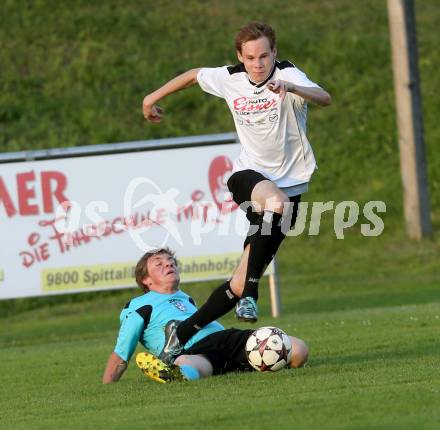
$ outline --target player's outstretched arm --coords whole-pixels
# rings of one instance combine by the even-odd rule
[[[197,82],[197,75],[201,68],[195,68],[197,69],[192,69],[174,78],[155,91],[144,97],[143,104],[143,115],[149,122],[157,123],[161,122],[164,113],[163,109],[156,105],[157,102],[167,96],[173,93],[196,84]]]
[[[281,80],[275,80],[268,83],[267,86],[271,91],[280,95],[281,100],[284,100],[286,93],[289,92],[296,94],[308,101],[323,107],[331,105],[331,97],[329,93],[323,89],[319,87],[306,87],[294,84],[294,83]]]
[[[128,363],[117,355],[115,352],[112,352],[108,360],[106,368],[104,372],[103,378],[102,380],[103,384],[107,384],[119,381],[122,375],[125,371],[128,365]]]
[[[324,107],[331,105],[332,100],[330,94],[322,88],[318,87],[305,87],[293,84],[294,83],[288,83],[288,91],[298,95],[306,100],[318,105]]]

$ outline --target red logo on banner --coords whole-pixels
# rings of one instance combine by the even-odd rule
[[[8,189],[2,177],[0,175],[0,203],[4,208],[8,217],[12,217],[18,213],[20,216],[38,215],[43,212],[45,214],[54,212],[54,201],[61,203],[69,200],[65,195],[68,182],[66,177],[62,172],[56,171],[43,171],[38,174],[33,171],[29,171],[16,174],[16,189]],[[41,201],[37,201],[36,187],[40,187],[42,196]],[[14,205],[12,196],[17,197],[18,205]]]
[[[232,200],[232,196],[227,187],[227,181],[232,171],[232,163],[228,157],[224,156],[219,156],[214,158],[210,165],[208,175],[210,188],[213,199],[221,213],[223,214],[231,212],[237,209],[237,204]]]

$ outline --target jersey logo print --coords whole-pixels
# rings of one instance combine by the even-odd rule
[[[233,102],[233,107],[236,112],[265,112],[269,110],[277,105],[276,99],[272,99],[264,98],[258,99],[248,98],[244,96],[236,98]]]
[[[183,312],[186,312],[187,310],[187,309],[184,303],[179,299],[169,299],[169,303],[172,304],[178,309]]]
[[[278,121],[278,102],[276,98],[264,97],[248,97],[242,96],[233,100],[233,108],[237,124],[250,127],[257,126],[262,126],[267,123],[267,118],[271,124]]]

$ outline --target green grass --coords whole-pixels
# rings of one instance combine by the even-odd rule
[[[166,0],[152,2],[20,1],[5,0],[2,4],[1,46],[0,89],[0,151],[11,151],[224,132],[234,129],[229,113],[221,101],[193,88],[163,101],[168,116],[160,127],[144,122],[139,108],[144,95],[176,74],[192,67],[235,64],[232,37],[239,26],[252,19],[267,20],[278,30],[280,59],[289,58],[332,93],[334,105],[327,109],[310,108],[308,133],[320,166],[307,197],[307,201],[382,200],[387,204],[384,233],[378,238],[362,238],[359,225],[346,231],[346,239],[336,240],[332,227],[332,214],[324,214],[320,236],[289,238],[280,249],[283,313],[277,322],[270,317],[267,294],[261,293],[261,324],[275,324],[306,340],[312,351],[307,368],[273,374],[233,374],[190,383],[162,386],[145,380],[132,364],[120,384],[103,387],[100,382],[105,362],[114,345],[120,309],[135,291],[108,292],[0,302],[0,344],[1,364],[0,405],[2,429],[56,428],[263,429],[271,428],[314,429],[437,429],[440,418],[440,395],[438,334],[440,330],[440,241],[437,236],[419,243],[407,241],[404,230],[386,6],[384,1],[317,0],[236,2],[231,0],[174,2]],[[438,99],[440,56],[437,31],[440,9],[437,0],[415,0],[416,9],[426,146],[434,232],[440,228],[440,136]],[[214,283],[186,287],[200,304],[206,299]],[[236,323],[229,315],[222,321],[228,326]]]
[[[136,291],[128,290],[103,294],[97,293],[78,303],[55,303],[3,317],[0,321],[0,347],[2,359],[2,383],[0,387],[0,402],[5,428],[21,429],[28,428],[143,428],[154,425],[162,429],[227,429],[231,428],[260,429],[277,427],[303,429],[437,429],[440,418],[440,391],[438,334],[440,329],[440,299],[438,258],[440,245],[434,241],[416,245],[388,238],[366,239],[355,234],[343,241],[325,237],[330,233],[324,229],[322,236],[291,238],[284,243],[280,254],[283,312],[278,320],[271,319],[266,284],[262,288],[260,325],[278,325],[291,334],[305,339],[311,349],[309,364],[305,368],[270,374],[231,374],[189,383],[179,383],[165,386],[146,380],[132,363],[120,383],[103,387],[100,381],[106,360],[113,347],[118,328],[118,315],[121,308]],[[215,284],[201,284],[184,286],[199,303],[203,302]],[[221,321],[227,326],[238,325],[229,314]]]
[[[100,378],[104,364],[114,339],[116,324],[115,312],[94,306],[94,318],[77,308],[73,315],[52,317],[33,328],[33,318],[7,323],[12,331],[26,332],[11,342],[9,336],[2,336],[2,384],[1,389],[2,420],[6,428],[75,428],[84,425],[88,428],[142,428],[148,423],[154,423],[160,428],[258,428],[277,426],[287,427],[294,424],[296,428],[391,428],[436,428],[440,416],[438,367],[440,363],[438,339],[440,304],[432,304],[303,314],[284,317],[277,323],[292,333],[307,338],[312,350],[310,364],[303,369],[272,374],[233,374],[202,381],[164,386],[145,380],[132,364],[120,383],[110,386],[100,386]],[[272,319],[266,318],[261,323],[273,323]]]

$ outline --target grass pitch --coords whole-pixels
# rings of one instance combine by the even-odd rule
[[[414,245],[403,240],[394,242],[385,236],[377,239],[351,238],[340,245],[328,240],[318,246],[311,238],[288,239],[280,252],[282,283],[283,314],[277,321],[270,317],[268,299],[263,286],[261,301],[262,318],[258,325],[276,325],[307,341],[311,349],[310,361],[305,368],[269,374],[262,373],[230,374],[198,381],[163,385],[146,379],[132,362],[120,382],[109,386],[101,386],[101,378],[108,355],[112,350],[117,332],[119,311],[136,290],[99,294],[85,301],[74,303],[61,303],[2,317],[0,321],[1,374],[0,397],[3,429],[36,429],[81,428],[132,429],[153,427],[160,429],[256,429],[279,428],[310,429],[437,429],[440,421],[440,351],[438,337],[440,330],[440,302],[437,261],[439,246],[435,241]],[[208,296],[212,284],[185,287],[200,303]],[[227,326],[238,325],[230,315],[221,321]]]

